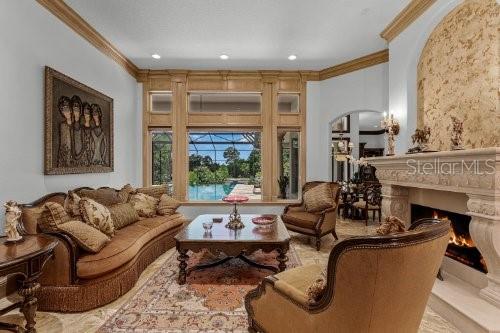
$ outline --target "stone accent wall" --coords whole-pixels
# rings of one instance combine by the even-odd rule
[[[430,149],[450,150],[451,116],[455,116],[464,122],[464,148],[499,147],[500,141],[499,73],[499,5],[493,0],[466,0],[443,19],[431,34],[422,52],[418,68],[418,93],[417,97],[418,127],[426,125],[431,127]]]

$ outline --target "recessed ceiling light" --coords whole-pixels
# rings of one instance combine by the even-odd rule
[[[293,55],[289,55],[288,58],[288,59],[292,61],[297,59],[297,56],[292,54]]]
[[[160,59],[162,57],[158,54],[154,54],[153,53],[152,58],[156,59]]]
[[[229,59],[229,56],[225,54],[221,54],[223,55],[220,55],[220,59],[225,60]]]

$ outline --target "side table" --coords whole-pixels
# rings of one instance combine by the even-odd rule
[[[23,298],[23,300],[0,310],[0,316],[14,309],[19,308],[26,320],[25,331],[29,333],[36,332],[35,325],[35,318],[37,307],[37,299],[34,295],[40,286],[38,279],[47,260],[54,255],[54,249],[58,243],[56,239],[50,236],[41,234],[35,235],[24,235],[22,241],[17,243],[7,243],[5,237],[0,237],[0,277],[11,275],[18,275],[18,292]],[[16,332],[20,331],[18,325],[4,323],[0,323],[0,329],[4,329]]]

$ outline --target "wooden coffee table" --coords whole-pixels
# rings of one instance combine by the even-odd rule
[[[255,267],[266,269],[276,272],[285,270],[288,259],[286,254],[289,249],[290,236],[286,228],[280,218],[267,230],[258,227],[252,223],[251,219],[258,215],[248,215],[242,214],[241,218],[246,227],[238,230],[232,230],[225,227],[229,217],[228,215],[200,215],[175,236],[176,244],[176,248],[179,254],[177,259],[179,260],[179,273],[178,280],[179,284],[185,284],[187,275],[192,271],[216,266],[234,258],[238,258]],[[199,252],[206,249],[215,254],[223,253],[227,256],[217,261],[199,264],[193,267],[187,268],[187,262],[189,258],[188,251]],[[276,258],[278,262],[277,267],[256,262],[246,257],[257,250],[261,250],[267,253],[275,250],[279,253]],[[223,217],[222,223],[214,223],[211,232],[206,232],[203,227],[202,222],[212,221],[213,217]]]

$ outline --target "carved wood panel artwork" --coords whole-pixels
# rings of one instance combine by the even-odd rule
[[[418,93],[417,97],[418,117],[418,125],[421,129],[425,124],[431,128],[429,149],[450,150],[452,126],[452,115],[463,122],[463,130],[464,148],[494,147],[500,145],[500,110],[498,92],[499,68],[499,35],[497,24],[500,7],[495,0],[467,0],[446,16],[431,34],[422,52],[418,68]]]
[[[90,173],[113,172],[113,99],[49,67],[45,67],[45,173],[50,175],[59,174]]]

